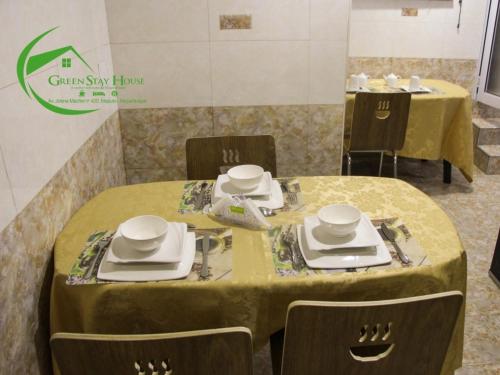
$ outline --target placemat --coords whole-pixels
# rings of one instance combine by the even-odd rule
[[[297,238],[297,224],[285,225],[275,227],[268,231],[268,236],[271,243],[272,255],[275,271],[279,276],[295,276],[319,274],[332,274],[344,272],[366,272],[378,270],[420,266],[431,264],[425,252],[421,247],[405,225],[399,218],[387,218],[371,220],[376,229],[380,232],[380,225],[384,222],[392,229],[398,231],[398,244],[411,260],[411,264],[403,264],[400,260],[395,249],[391,242],[382,237],[392,257],[392,262],[389,264],[370,267],[342,269],[314,269],[308,267],[298,247]],[[296,246],[289,246],[290,242],[295,242]],[[285,236],[288,236],[288,241],[284,241]]]
[[[194,232],[196,237],[196,250],[195,259],[189,275],[184,280],[199,281],[230,279],[232,275],[232,228],[222,227],[220,228],[208,228],[189,230],[190,232]],[[109,245],[114,234],[114,231],[99,231],[90,235],[82,251],[76,260],[69,273],[66,282],[67,285],[82,285],[102,283],[115,283],[115,282],[104,280],[98,280],[97,275],[98,269],[106,250]],[[209,278],[200,279],[200,275],[202,264],[202,238],[207,232],[210,236],[208,259]]]
[[[183,214],[192,213],[206,213],[211,203],[212,190],[215,182],[211,181],[193,181],[185,183],[178,211]],[[296,211],[302,209],[304,205],[303,197],[298,179],[294,178],[277,178],[277,180],[280,184],[284,199],[284,207],[274,211]]]

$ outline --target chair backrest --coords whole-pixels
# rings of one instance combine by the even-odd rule
[[[286,325],[282,366],[282,375],[308,374],[323,375],[348,374],[365,375],[410,375],[414,374],[439,375],[463,299],[461,292],[448,292],[428,296],[372,302],[328,302],[296,301],[289,306]]]
[[[115,374],[126,375],[163,375],[170,374],[195,375],[223,374],[246,375],[252,374],[252,340],[250,331],[243,327],[236,327],[209,330],[163,334],[135,335],[108,335],[57,333],[52,336],[50,341],[55,361],[62,375],[78,375],[82,374],[103,375]]]
[[[254,164],[259,165],[271,173],[273,177],[277,177],[276,168],[276,151],[274,138],[270,135],[258,135],[256,136],[233,136],[194,138],[187,139],[186,144],[187,172],[187,177],[189,180],[210,179],[216,179],[219,174],[224,173],[232,166],[243,164]]]
[[[346,149],[350,151],[381,151],[386,150],[397,151],[403,148],[405,139],[408,120],[411,98],[411,93],[357,93],[355,99],[353,117],[350,132],[350,142],[346,145]]]

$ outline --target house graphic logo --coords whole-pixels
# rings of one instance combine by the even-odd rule
[[[22,51],[17,62],[17,76],[21,88],[30,99],[34,99],[47,110],[62,115],[81,115],[98,111],[102,105],[133,104],[145,105],[146,99],[134,97],[133,92],[129,95],[126,90],[134,86],[144,86],[144,78],[140,77],[115,74],[108,76],[102,74],[101,70],[106,70],[106,64],[97,64],[99,73],[95,73],[93,69],[82,56],[74,46],[70,45],[36,54],[30,54],[35,46],[50,33],[59,27],[55,27],[35,37]],[[57,73],[53,74],[58,62]],[[31,84],[37,81],[37,85]]]
[[[83,63],[93,74],[93,70],[90,66],[72,45],[48,51],[35,55],[29,55],[33,48],[48,34],[58,28],[54,27],[35,38],[22,50],[17,62],[17,75],[19,83],[21,87],[28,97],[33,98],[41,105],[48,110],[63,115],[80,115],[96,111],[99,109],[74,109],[60,106],[54,104],[49,100],[42,98],[27,80],[28,77],[59,58],[71,52],[74,57],[63,57],[61,60],[62,69],[71,68],[74,58]]]

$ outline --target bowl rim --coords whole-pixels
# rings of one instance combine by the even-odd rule
[[[348,204],[329,204],[331,205],[324,206],[319,209],[317,213],[317,216],[321,223],[323,224],[339,226],[346,226],[351,225],[359,221],[360,221],[362,212],[356,207],[352,205]],[[333,206],[340,207],[347,207],[351,209],[354,209],[357,214],[357,218],[354,219],[348,222],[340,223],[333,222],[326,219],[322,214],[327,209],[333,207]]]
[[[232,167],[226,173],[229,177],[231,179],[243,181],[248,180],[250,180],[262,177],[262,176],[265,172],[264,168],[258,165],[254,164],[243,164]],[[237,177],[233,175],[234,169],[240,168],[243,167],[249,167],[247,166],[256,167],[259,169],[259,173],[255,175],[248,177]]]
[[[120,234],[126,239],[135,241],[144,242],[154,240],[159,238],[163,236],[167,233],[168,229],[168,221],[163,218],[163,217],[156,215],[139,215],[137,216],[131,217],[121,224],[120,225]],[[125,233],[124,233],[123,229],[126,223],[130,222],[132,220],[141,219],[139,218],[144,218],[147,217],[158,219],[161,219],[165,225],[163,230],[162,233],[154,237],[149,238],[145,239],[140,239],[129,236]]]

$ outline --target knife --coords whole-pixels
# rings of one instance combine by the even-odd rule
[[[409,264],[410,260],[406,254],[404,253],[395,240],[396,238],[394,231],[387,227],[388,226],[384,223],[381,224],[381,229],[384,235],[393,245],[397,253],[403,264]]]
[[[206,279],[204,278],[208,278],[209,274],[208,269],[208,259],[209,241],[210,237],[209,234],[204,234],[202,245],[203,253],[202,264],[202,268],[200,273],[200,277]]]

